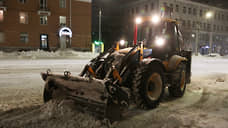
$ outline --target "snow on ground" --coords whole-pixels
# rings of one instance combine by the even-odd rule
[[[8,53],[0,51],[0,59],[47,59],[51,58],[60,59],[69,59],[67,58],[74,59],[84,59],[93,58],[97,56],[97,54],[94,54],[90,52],[80,52],[69,49],[65,50],[59,50],[55,52],[49,52],[41,50],[33,51],[12,52]]]
[[[75,56],[72,52],[50,53],[43,53],[43,51],[38,51],[33,53],[0,53],[0,127],[41,127],[56,128],[73,127],[82,128],[97,127],[97,128],[109,126],[107,122],[98,120],[90,115],[78,112],[74,109],[74,105],[68,101],[63,101],[59,103],[52,101],[46,104],[43,104],[42,97],[44,83],[41,79],[40,72],[44,71],[48,68],[52,69],[53,72],[61,73],[65,70],[70,70],[74,76],[79,73],[84,65],[89,62],[89,60],[93,55],[90,53],[80,53],[76,52]],[[158,108],[146,111],[144,110],[135,110],[123,120],[119,122],[115,122],[111,127],[122,128],[128,127],[133,128],[143,127],[148,128],[172,128],[176,127],[187,128],[226,128],[228,125],[228,82],[228,59],[225,57],[215,57],[193,56],[192,73],[192,83],[187,87],[187,91],[184,97],[179,99],[173,99],[169,97],[167,93],[163,101]],[[42,52],[41,54],[36,52]],[[51,54],[50,56],[46,54]]]

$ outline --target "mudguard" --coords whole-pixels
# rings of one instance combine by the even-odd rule
[[[168,64],[165,64],[166,71],[168,71],[168,72],[176,70],[177,66],[182,62],[187,62],[187,58],[181,56],[175,55],[174,55],[169,59]]]
[[[143,59],[143,62],[142,60],[143,64],[149,65],[148,64],[156,63],[160,65],[161,65],[161,66],[165,72],[166,69],[163,63],[161,62],[163,61],[157,58],[149,58],[147,59]]]

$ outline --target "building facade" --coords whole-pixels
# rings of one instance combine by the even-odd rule
[[[135,17],[144,15],[148,15],[157,14],[161,12],[161,8],[165,6],[169,7],[172,11],[171,18],[179,21],[183,34],[185,38],[185,42],[188,49],[195,51],[198,47],[198,51],[199,49],[206,46],[209,47],[213,47],[213,52],[218,52],[221,48],[226,47],[228,48],[228,10],[191,1],[189,0],[139,0],[134,2],[128,3],[124,5],[125,18],[125,22],[126,26],[125,30],[129,31],[133,31],[133,22]],[[209,11],[211,13],[211,17],[206,17],[206,15]],[[132,39],[133,34],[126,34]]]
[[[54,50],[59,48],[63,49],[67,48],[71,48],[83,50],[90,50],[91,46],[91,0],[0,0],[0,49],[13,49],[18,50],[31,49],[35,49]]]

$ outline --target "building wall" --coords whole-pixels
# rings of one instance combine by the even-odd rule
[[[131,25],[127,25],[129,29],[130,27],[133,34],[133,22],[135,17],[142,15],[151,15],[154,13],[160,12],[160,8],[164,6],[165,3],[169,7],[173,8],[173,14],[171,18],[175,19],[179,22],[183,32],[185,33],[186,41],[187,42],[192,43],[192,45],[195,45],[195,40],[192,36],[192,34],[196,34],[196,33],[199,29],[199,45],[208,45],[209,41],[209,34],[212,30],[213,34],[213,44],[220,45],[228,44],[228,10],[206,5],[188,0],[140,0],[138,1],[126,4],[123,8],[124,8],[126,17],[128,24],[131,22]],[[206,19],[206,12],[207,12],[209,11],[213,12],[213,17],[210,19]],[[151,8],[151,2],[155,6],[153,10],[149,9]],[[150,11],[145,11],[146,5],[148,6],[149,10]],[[202,15],[200,15],[200,11],[202,11]],[[186,12],[184,12],[184,7],[186,10]],[[132,33],[131,35],[130,33],[131,37],[132,39]],[[135,10],[139,10],[138,12]]]
[[[40,34],[48,34],[49,45],[50,49],[54,49],[59,48],[59,41],[58,30],[62,27],[59,22],[59,16],[66,16],[66,26],[70,28],[70,19],[69,0],[66,0],[66,8],[59,8],[59,0],[47,0],[47,8],[49,13],[50,11],[50,16],[48,16],[48,25],[40,25],[40,15],[37,13],[40,9],[40,0],[27,0],[25,4],[20,3],[19,0],[6,0],[4,5],[0,5],[5,7],[8,9],[4,13],[4,18],[3,22],[0,22],[0,32],[5,34],[4,42],[1,42],[0,45],[1,49],[7,48],[26,49],[36,49],[40,48]],[[91,3],[82,1],[72,0],[72,26],[71,28],[73,33],[71,47],[79,49],[85,49],[89,50],[91,46],[90,47],[91,39]],[[19,24],[19,12],[28,12],[28,24]],[[28,33],[28,42],[24,43],[20,42],[20,33],[24,32]]]

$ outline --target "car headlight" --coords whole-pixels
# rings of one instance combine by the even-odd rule
[[[161,47],[162,45],[163,47],[165,43],[165,39],[161,37],[157,37],[155,40],[155,45]]]

